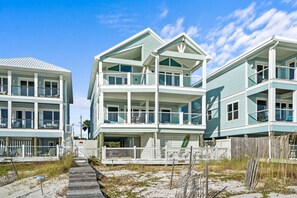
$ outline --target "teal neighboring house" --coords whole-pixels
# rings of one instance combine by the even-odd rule
[[[199,140],[203,135],[206,127],[205,123],[206,113],[206,66],[211,57],[187,35],[183,33],[167,42],[162,39],[154,32],[148,28],[94,57],[94,59],[88,94],[88,98],[91,102],[91,129],[90,138],[99,140],[99,148],[103,149],[102,156],[106,163],[111,162],[115,157],[133,159],[155,159],[159,156],[164,156],[164,151],[158,151],[154,148],[180,148],[183,142],[187,142],[189,146],[199,147]],[[110,142],[117,142],[120,147],[116,150],[102,148]],[[201,87],[192,87],[199,79],[203,82]],[[201,75],[194,75],[199,71]]]
[[[265,136],[273,134],[278,135],[292,133],[297,130],[297,72],[296,68],[297,56],[297,40],[290,39],[277,36],[273,36],[272,38],[264,42],[258,46],[234,59],[207,77],[207,113],[205,138],[224,138],[232,136]]]
[[[12,155],[12,151],[24,145],[25,151],[25,155],[32,156],[34,146],[34,156],[47,152],[48,148],[65,144],[65,133],[69,132],[69,118],[70,106],[73,102],[71,71],[34,58],[29,57],[27,58],[0,58],[0,148],[3,156],[3,148]]]

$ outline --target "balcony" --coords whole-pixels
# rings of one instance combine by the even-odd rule
[[[129,73],[104,73],[103,76],[103,85],[155,85],[155,74],[153,73],[131,73],[127,72]],[[163,73],[160,72],[159,77],[159,84],[162,85],[168,86],[183,87],[191,87],[202,78],[199,76],[187,76],[187,75]]]
[[[268,109],[266,109],[264,110],[258,111],[248,114],[248,118],[249,124],[255,124],[259,123],[268,122],[269,120],[269,113]],[[288,109],[276,108],[275,113],[275,119],[276,121],[285,122],[293,122],[293,111],[292,109]]]
[[[60,90],[57,88],[52,88],[42,87],[38,87],[38,96],[41,97],[57,98],[61,97],[60,96]]]
[[[59,129],[59,120],[55,120],[46,119],[42,120],[39,120],[39,124],[38,128],[41,129]]]
[[[12,119],[12,128],[15,129],[33,129],[34,127],[34,120],[32,119]]]
[[[19,96],[30,96],[34,97],[35,95],[35,90],[34,86],[25,86],[13,85],[12,88],[12,95]],[[38,87],[38,96],[41,97],[58,98],[60,97],[60,90],[57,88],[50,88]],[[6,91],[2,93],[2,95],[5,94],[7,95],[7,93]]]
[[[248,83],[249,87],[262,83],[268,80],[269,80],[269,69],[267,66],[266,68],[262,70],[248,76]],[[281,66],[276,65],[276,79],[290,80],[294,80],[295,78],[295,67]]]
[[[159,112],[160,120],[160,124],[174,124],[179,125],[177,124],[184,125],[201,125],[202,123],[202,115],[199,113],[193,113],[173,112]],[[127,118],[127,112],[106,112],[104,116],[104,123],[107,124],[124,124],[128,123]],[[150,112],[148,113],[142,112],[144,113],[131,113],[131,124],[154,124],[154,112]]]
[[[0,128],[8,128],[8,118],[0,118]]]

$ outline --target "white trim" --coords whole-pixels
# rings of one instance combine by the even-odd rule
[[[226,119],[227,123],[231,121],[239,120],[239,100],[235,100],[235,101],[227,103],[226,106]],[[233,116],[234,112],[234,111],[233,107],[234,103],[238,103],[238,111],[237,109],[238,113],[238,118],[234,119],[234,114]],[[229,105],[232,104],[232,119],[230,120],[228,120],[228,112],[229,114],[228,109],[228,105]]]

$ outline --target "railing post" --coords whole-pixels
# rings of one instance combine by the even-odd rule
[[[59,156],[59,145],[56,145],[56,151],[57,153],[56,154],[58,158]]]
[[[130,85],[131,85],[131,73],[129,71],[127,74],[127,84]]]
[[[179,124],[183,125],[183,112],[179,112]]]
[[[132,147],[135,149],[133,151],[134,155],[134,159],[136,159],[136,146]]]
[[[180,87],[183,87],[184,85],[184,76],[181,72],[180,77]]]
[[[22,145],[22,156],[24,159],[25,155],[25,145]]]
[[[106,160],[106,146],[103,146],[102,153],[102,159],[105,160]]]

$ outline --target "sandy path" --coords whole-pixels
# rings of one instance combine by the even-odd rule
[[[5,186],[0,187],[0,197],[13,198],[23,198],[28,197],[35,198],[46,197],[50,198],[57,197],[64,197],[62,196],[58,196],[56,192],[61,192],[66,188],[67,190],[68,180],[68,174],[64,174],[55,178],[48,180],[43,183],[43,189],[44,195],[42,196],[40,185],[38,183],[35,177],[31,177],[19,180]]]

